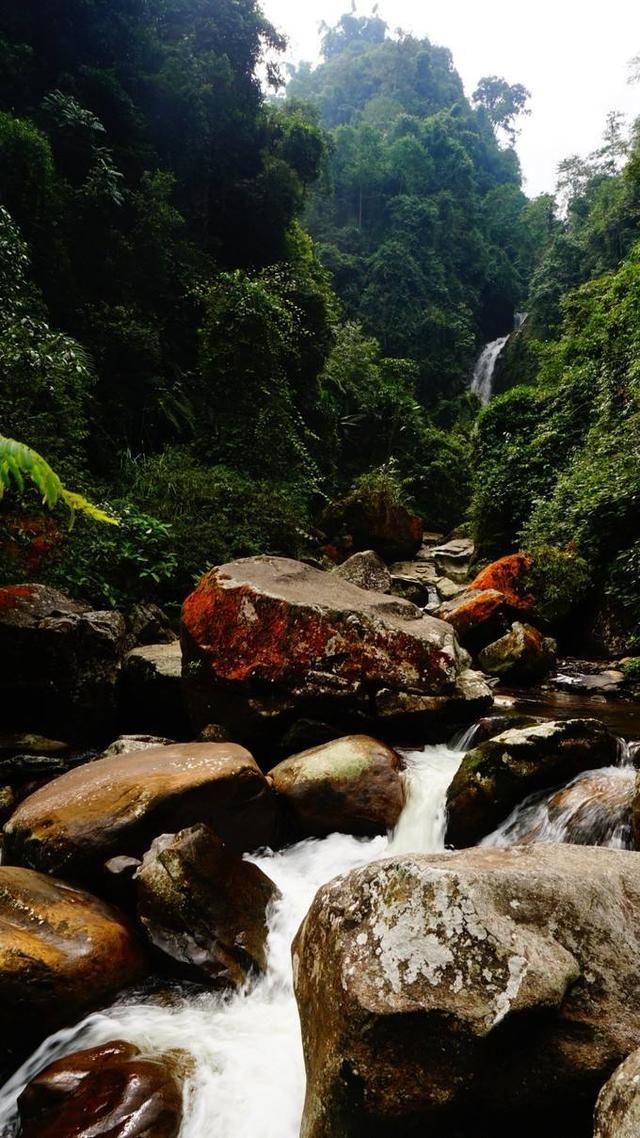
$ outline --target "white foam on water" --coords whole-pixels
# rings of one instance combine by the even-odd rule
[[[48,1039],[0,1091],[0,1136],[7,1138],[15,1133],[15,1105],[18,1094],[33,1077],[57,1057],[117,1039],[129,1040],[147,1054],[184,1049],[193,1059],[192,1073],[185,1079],[185,1107],[181,1138],[298,1138],[305,1090],[305,1078],[300,1030],[291,974],[291,943],[319,887],[335,877],[389,855],[414,852],[436,852],[444,849],[447,790],[461,762],[462,751],[437,746],[405,753],[407,801],[396,831],[392,835],[364,840],[336,833],[323,840],[309,840],[277,853],[268,852],[251,858],[278,886],[283,897],[273,907],[269,921],[268,968],[264,977],[245,991],[224,996],[212,993],[186,994],[161,1003],[151,997],[133,1002],[123,1001]]]

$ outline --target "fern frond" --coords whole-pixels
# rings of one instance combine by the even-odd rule
[[[96,521],[103,523],[117,525],[119,521],[108,514],[79,494],[68,490],[63,484],[59,477],[40,454],[26,445],[10,438],[0,435],[0,501],[8,489],[12,486],[20,493],[24,491],[26,481],[30,481],[42,496],[43,504],[51,510],[62,500],[70,511],[72,521],[76,511],[82,512]]]

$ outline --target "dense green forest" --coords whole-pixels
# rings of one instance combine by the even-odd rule
[[[640,140],[612,113],[598,152],[562,163],[557,196],[526,197],[514,143],[529,92],[488,75],[468,99],[448,49],[389,29],[378,16],[347,15],[324,32],[319,66],[300,65],[284,84],[278,61],[285,43],[252,0],[94,0],[82,3],[7,0],[0,10],[0,433],[36,449],[67,485],[119,522],[105,526],[78,510],[72,528],[66,499],[44,512],[40,494],[0,452],[2,579],[38,575],[103,605],[145,597],[177,602],[207,567],[236,555],[265,551],[317,556],[329,503],[368,495],[409,504],[432,530],[470,524],[483,560],[522,546],[537,549],[551,576],[558,571],[553,551],[574,557],[576,594],[593,589],[609,598],[631,639],[640,614],[640,293]],[[497,380],[502,393],[483,411],[467,386],[481,344],[511,331],[517,311],[530,313],[525,326],[510,342]]]

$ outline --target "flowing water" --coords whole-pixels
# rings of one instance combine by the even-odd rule
[[[305,1080],[298,1015],[292,986],[290,944],[319,887],[336,876],[395,853],[443,851],[444,847],[447,790],[462,760],[462,750],[436,746],[405,753],[407,801],[396,831],[387,837],[361,839],[335,834],[323,840],[310,840],[278,853],[267,852],[251,858],[276,882],[283,896],[269,915],[268,972],[253,988],[223,997],[210,993],[175,993],[170,1003],[134,996],[48,1039],[0,1092],[0,1136],[7,1138],[15,1133],[15,1101],[24,1085],[55,1058],[114,1039],[126,1039],[138,1045],[143,1052],[185,1050],[194,1062],[185,1084],[185,1109],[181,1138],[298,1138],[305,1088]]]
[[[487,344],[482,351],[475,365],[471,383],[471,391],[477,395],[484,406],[491,400],[493,390],[493,380],[496,366],[499,358],[510,336],[507,335]]]
[[[619,765],[581,773],[565,786],[530,796],[517,807],[496,831],[479,843],[484,846],[500,847],[541,843],[565,843],[601,846],[618,849],[634,849],[632,813],[638,774],[633,764],[640,750],[640,744],[619,740]]]

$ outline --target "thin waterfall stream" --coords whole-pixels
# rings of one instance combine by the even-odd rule
[[[178,989],[162,1000],[135,992],[103,1013],[93,1014],[76,1026],[59,1032],[44,1043],[0,1091],[0,1137],[7,1138],[15,1134],[15,1104],[21,1089],[50,1062],[72,1052],[121,1038],[137,1045],[143,1052],[184,1051],[192,1058],[184,1089],[184,1118],[179,1138],[209,1138],[214,1120],[216,1138],[298,1138],[305,1090],[305,1077],[298,1014],[293,990],[290,945],[319,887],[333,878],[392,854],[437,852],[445,849],[447,791],[464,753],[442,745],[405,753],[407,801],[396,830],[390,835],[364,840],[336,833],[322,840],[309,840],[279,852],[268,851],[250,858],[276,882],[283,896],[274,906],[269,920],[268,971],[255,985],[232,995]]]
[[[496,365],[509,339],[509,334],[487,344],[483,349],[476,363],[471,382],[471,391],[477,395],[483,405],[488,404],[493,394],[493,382]]]

